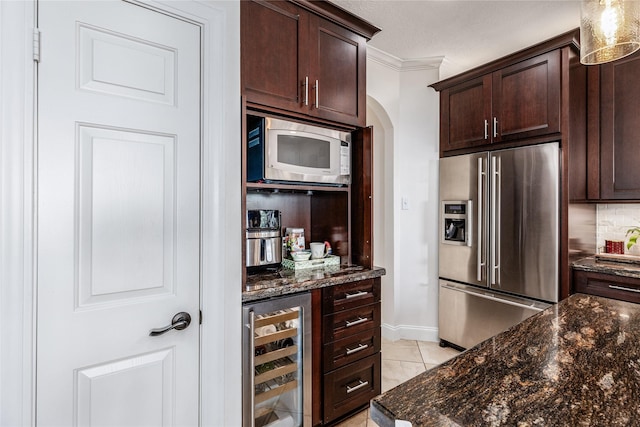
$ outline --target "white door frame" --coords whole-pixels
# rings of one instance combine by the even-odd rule
[[[202,110],[202,140],[201,277],[203,322],[201,330],[201,426],[239,425],[241,421],[241,262],[241,255],[240,144],[240,70],[239,1],[160,1],[140,2],[202,25],[202,83],[204,92]],[[34,1],[0,2],[0,98],[0,409],[0,426],[35,425],[35,317],[37,313],[35,303],[36,230],[34,226],[36,189],[34,184],[37,161],[34,156],[36,140],[35,121],[36,101],[34,97],[37,71],[33,62],[33,32],[37,6]]]

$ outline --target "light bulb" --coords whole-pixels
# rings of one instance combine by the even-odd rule
[[[601,14],[600,25],[604,40],[608,46],[612,46],[617,43],[619,23],[619,5],[612,5],[612,0],[605,0],[605,8]]]

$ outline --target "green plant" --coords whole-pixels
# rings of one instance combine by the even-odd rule
[[[626,236],[630,236],[626,246],[627,246],[627,250],[634,246],[637,242],[637,241],[640,236],[640,227],[634,227],[629,229],[628,229],[626,233]]]

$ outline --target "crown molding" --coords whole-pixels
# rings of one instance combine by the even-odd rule
[[[402,59],[385,52],[372,46],[367,46],[367,59],[392,69],[398,72],[430,70],[435,70],[439,69],[444,59],[444,56],[410,59]]]

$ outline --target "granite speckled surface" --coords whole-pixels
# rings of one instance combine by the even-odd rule
[[[242,302],[248,302],[320,288],[384,276],[386,272],[385,268],[375,267],[371,269],[353,265],[341,265],[309,270],[294,271],[282,268],[275,272],[265,272],[247,275],[245,290],[242,295]]]
[[[640,426],[640,305],[582,294],[576,294],[446,362],[408,381],[372,400],[371,417],[382,427],[393,426],[396,419],[408,421],[417,426]]]
[[[599,259],[595,257],[589,257],[578,260],[572,263],[572,268],[583,271],[614,275],[635,278],[640,278],[640,264],[627,262],[616,262]]]

